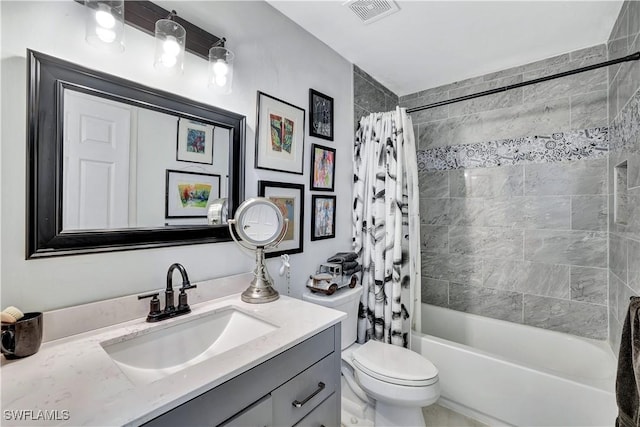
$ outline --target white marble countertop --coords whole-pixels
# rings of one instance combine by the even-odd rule
[[[51,341],[44,343],[38,353],[27,358],[2,362],[2,425],[137,425],[146,422],[207,391],[288,349],[343,319],[344,313],[284,296],[273,302],[265,304],[248,304],[241,301],[239,293],[193,305],[190,314],[156,323],[148,323],[142,318]],[[162,327],[230,306],[277,325],[277,329],[247,343],[146,385],[137,386],[132,383],[105,352],[100,343],[122,336],[143,332],[151,328]],[[23,420],[14,419],[22,413]]]

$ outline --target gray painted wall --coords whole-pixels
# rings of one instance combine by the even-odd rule
[[[621,326],[626,315],[630,296],[640,294],[640,112],[640,63],[636,61],[617,66],[609,67],[609,102],[611,149],[609,159],[609,209],[611,213],[609,225],[609,308],[610,342],[613,350],[617,354],[620,342]],[[610,59],[640,51],[640,1],[626,1],[612,31],[608,44],[609,55]],[[627,161],[626,178],[614,185],[620,174],[616,172],[616,166]],[[615,203],[619,203],[617,215],[615,215]],[[617,188],[619,197],[614,197]]]
[[[607,158],[601,155],[571,161],[561,155],[497,167],[452,168],[436,171],[421,167],[420,184],[421,195],[423,302],[481,315],[598,339],[607,339],[607,280],[608,256]],[[509,144],[526,144],[516,138],[550,135],[566,131],[608,126],[607,101],[608,76],[605,68],[581,74],[412,114],[419,150],[433,153],[435,148],[457,146],[461,151],[467,143],[487,150],[479,157],[491,158],[490,146],[495,146],[497,140],[508,139]],[[607,60],[607,47],[603,44],[540,61],[401,97],[400,106],[413,107],[535,78]]]
[[[398,96],[388,89],[359,67],[355,65],[353,66],[354,108],[354,130],[356,129],[360,118],[371,113],[390,111],[398,105]]]

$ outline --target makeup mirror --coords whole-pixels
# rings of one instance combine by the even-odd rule
[[[277,246],[285,236],[288,225],[288,221],[277,206],[267,198],[261,197],[255,197],[247,200],[240,205],[233,219],[228,220],[230,233],[235,242],[247,251],[255,251],[256,265],[254,272],[254,278],[249,287],[241,295],[242,300],[249,303],[264,303],[273,301],[279,298],[278,292],[273,287],[273,281],[269,274],[265,264],[264,251]]]

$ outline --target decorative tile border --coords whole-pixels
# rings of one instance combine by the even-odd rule
[[[535,136],[462,145],[449,146],[417,151],[418,171],[445,170],[467,168],[497,167],[497,166],[568,161],[590,158],[599,158],[607,155],[609,147],[607,126],[574,131],[555,133],[549,136]],[[636,107],[636,116],[638,111]]]
[[[636,140],[640,135],[640,90],[638,90],[628,103],[620,112],[611,125],[610,130],[611,151],[618,151],[631,148]],[[639,143],[636,147],[640,146]]]

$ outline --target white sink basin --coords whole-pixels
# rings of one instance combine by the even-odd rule
[[[252,316],[234,307],[228,307],[211,313],[175,322],[166,326],[161,324],[144,332],[134,334],[130,337],[121,337],[103,342],[100,344],[106,352],[132,382],[137,385],[147,384],[246,343],[277,329],[274,325]]]

